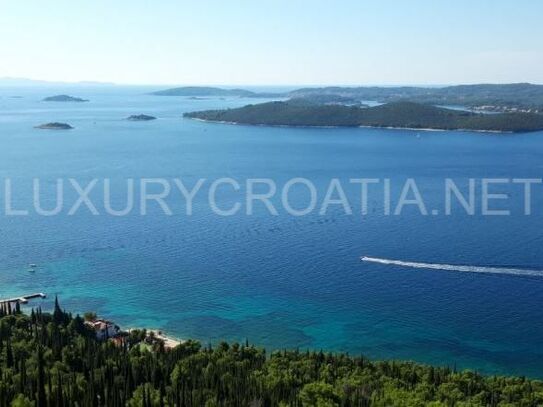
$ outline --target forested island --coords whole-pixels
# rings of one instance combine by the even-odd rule
[[[71,96],[67,95],[54,95],[56,96],[52,96],[44,98],[43,101],[48,102],[88,102],[89,100]]]
[[[195,97],[210,96],[233,97],[262,97],[279,96],[279,94],[259,93],[241,89],[229,89],[214,87],[190,86],[174,88],[153,92],[152,95],[163,96],[184,96]]]
[[[523,132],[543,130],[543,115],[532,113],[517,113],[483,114],[466,111],[449,109],[428,105],[410,102],[395,102],[368,108],[335,104],[302,103],[294,99],[286,102],[273,102],[250,105],[235,109],[213,110],[185,113],[184,117],[209,121],[256,125],[296,126],[385,127],[422,129],[461,130],[508,132]]]
[[[458,372],[454,368],[426,366],[410,362],[390,361],[374,362],[361,357],[319,352],[281,351],[270,353],[249,344],[221,343],[216,346],[202,346],[199,342],[188,340],[169,350],[159,339],[147,345],[145,331],[134,330],[121,337],[99,339],[83,318],[63,311],[56,300],[53,313],[34,310],[29,315],[21,313],[18,305],[8,307],[5,302],[0,309],[0,406],[128,406],[147,407],[178,406],[260,406],[264,407],[279,406],[329,407],[336,406],[504,406],[538,406],[543,404],[543,382],[520,377],[485,376],[469,371]]]

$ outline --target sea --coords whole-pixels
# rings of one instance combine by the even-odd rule
[[[517,134],[358,128],[291,128],[208,123],[183,118],[183,112],[237,107],[263,101],[236,97],[159,97],[148,93],[161,87],[59,85],[0,89],[0,299],[45,292],[48,299],[31,301],[27,307],[49,308],[57,295],[62,307],[75,313],[93,311],[125,327],[154,327],[180,339],[193,338],[212,345],[221,341],[246,341],[267,348],[345,352],[376,360],[400,359],[490,374],[543,377],[543,186],[536,181],[543,177],[543,132]],[[117,211],[128,206],[131,181],[135,186],[133,209],[120,217],[105,212],[104,185],[110,186],[109,202]],[[472,212],[453,194],[447,198],[447,182],[453,182],[464,196],[474,191]],[[168,214],[158,200],[147,200],[142,214],[142,179],[155,197],[167,192]],[[42,102],[45,97],[64,93],[90,100],[84,103]],[[188,206],[174,179],[190,189],[200,181],[203,185]],[[33,128],[47,122],[68,122],[74,130],[60,131]],[[37,195],[40,208],[55,209],[61,184],[63,208],[48,216],[35,210]],[[157,120],[136,123],[125,118],[139,113],[155,116]],[[525,184],[519,180],[533,180],[528,215]],[[240,210],[227,215],[214,212],[213,207]],[[360,179],[369,183],[364,206]],[[251,182],[253,197],[270,196],[269,200],[248,200]]]

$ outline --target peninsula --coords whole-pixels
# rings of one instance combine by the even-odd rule
[[[43,101],[48,102],[88,102],[89,100],[62,94],[63,95],[57,95],[44,98]]]
[[[543,115],[532,113],[511,113],[485,114],[459,110],[448,109],[429,105],[410,102],[395,102],[373,107],[365,108],[333,104],[326,105],[311,103],[300,103],[298,99],[284,102],[273,102],[249,105],[240,108],[202,111],[185,113],[183,117],[208,121],[240,124],[282,126],[349,127],[379,127],[448,130],[463,130],[505,132],[523,132],[543,130]]]

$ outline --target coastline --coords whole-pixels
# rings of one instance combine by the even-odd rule
[[[475,371],[442,364],[423,364],[404,359],[375,360],[359,354],[353,356],[348,353],[293,349],[273,353],[247,343],[224,342],[216,346],[203,347],[200,343],[172,351],[164,351],[164,346],[153,337],[143,336],[137,331],[128,343],[121,338],[109,338],[101,332],[98,342],[112,340],[113,344],[97,346],[83,329],[71,328],[74,322],[73,314],[60,309],[57,301],[54,313],[34,318],[15,312],[4,313],[0,317],[5,333],[3,340],[6,356],[0,360],[7,390],[3,394],[26,403],[12,403],[8,405],[89,405],[128,405],[255,405],[301,405],[316,405],[308,396],[333,394],[327,406],[351,405],[404,405],[406,399],[414,405],[491,405],[484,400],[500,400],[496,405],[538,405],[543,405],[543,381],[524,375],[488,375]],[[17,380],[8,380],[26,375],[25,363],[14,363],[21,353],[39,370],[28,375],[29,385],[21,388]],[[287,379],[281,392],[277,391],[277,377]],[[53,392],[47,392],[48,383],[58,383]],[[363,394],[366,398],[352,398],[352,394]],[[59,331],[64,336],[58,341]],[[330,375],[331,365],[335,369]]]
[[[127,333],[129,334],[133,331],[146,331],[146,338],[152,338],[157,339],[163,342],[166,349],[172,349],[181,344],[188,341],[166,333],[165,333],[163,329],[158,328],[138,327],[134,327],[122,328],[113,321],[108,318],[99,316],[95,314],[95,318],[90,322],[103,321],[119,328],[119,333]],[[29,306],[29,301],[36,299],[44,299],[48,296],[44,293],[37,293],[28,295],[4,299],[0,299],[0,305],[5,304],[13,304],[18,303],[24,306]],[[77,314],[84,318],[85,312],[81,312]]]
[[[165,332],[160,328],[160,324],[156,325],[151,321],[147,322],[130,324],[129,322],[125,325],[120,327],[120,331],[126,333],[137,330],[141,332],[145,329],[147,335],[138,337],[143,338],[141,342],[144,348],[151,350],[156,349],[159,341],[164,341],[164,348],[168,350],[173,349],[181,344],[194,340],[204,344],[210,342],[206,338],[191,336],[180,337],[173,333]],[[474,369],[486,375],[504,375],[506,376],[523,375],[534,378],[541,377],[536,373],[530,372],[516,371],[508,368],[504,369],[498,365],[487,369],[484,364],[476,365],[463,365],[459,362],[461,369]],[[406,358],[401,358],[389,355],[383,356],[367,355],[369,359],[374,361],[385,360],[403,360]],[[445,366],[447,362],[443,364],[433,361],[424,360],[417,357],[410,357],[406,359],[414,360],[418,363],[436,366]],[[113,315],[105,316],[103,314],[96,319],[109,318],[103,320],[111,322],[115,320]],[[258,346],[271,350],[278,349],[283,349],[283,347],[270,347],[254,342]],[[334,353],[339,353],[343,351],[332,347],[325,350]],[[314,350],[313,346],[307,346],[302,349]],[[234,339],[224,337],[227,342],[236,341]],[[283,345],[287,349],[292,349],[296,346]],[[111,338],[112,342],[123,343],[119,340]],[[84,316],[84,312],[79,312],[79,316]],[[458,361],[449,362],[451,364]],[[150,336],[151,332],[154,335]]]
[[[165,333],[162,329],[153,328],[149,328],[129,327],[131,328],[120,329],[125,332],[130,333],[133,331],[146,331],[148,338],[151,334],[155,338],[159,340],[163,341],[166,349],[172,349],[181,344],[182,344],[188,341],[185,339],[181,339]]]
[[[240,126],[263,127],[286,128],[327,129],[364,128],[371,129],[394,130],[423,131],[424,132],[445,132],[449,131],[462,132],[489,133],[490,134],[505,134],[528,133],[526,132],[503,131],[497,130],[485,130],[463,129],[451,129],[429,128],[398,127],[394,126],[369,126],[365,125],[353,126],[340,126],[302,125],[290,125],[268,124],[259,124],[243,123],[232,121],[223,121],[203,119],[194,117],[184,117],[187,119],[205,123],[216,124],[236,125]]]

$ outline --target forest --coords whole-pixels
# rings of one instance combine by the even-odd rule
[[[491,131],[498,132],[523,132],[543,130],[543,115],[534,113],[509,113],[485,114],[466,111],[449,109],[423,104],[405,101],[401,102],[394,102],[372,107],[348,106],[340,104],[326,104],[314,103],[303,98],[280,102],[272,102],[248,105],[240,108],[202,111],[186,113],[184,117],[209,121],[256,125],[295,126],[321,126],[356,127],[360,126],[377,127],[391,127],[421,129],[460,130]]]
[[[485,376],[469,371],[458,372],[455,368],[426,366],[410,362],[392,361],[370,361],[363,357],[312,351],[277,351],[270,353],[249,344],[223,343],[212,346],[189,340],[172,349],[167,349],[159,341],[150,346],[143,341],[145,331],[132,331],[120,340],[97,341],[94,331],[86,326],[82,317],[65,312],[56,300],[54,311],[47,313],[38,308],[28,314],[22,313],[18,306],[3,306],[0,312],[0,406],[24,407],[29,406],[139,406],[143,407],[176,406],[410,406],[535,406],[543,404],[543,382],[520,377]]]

